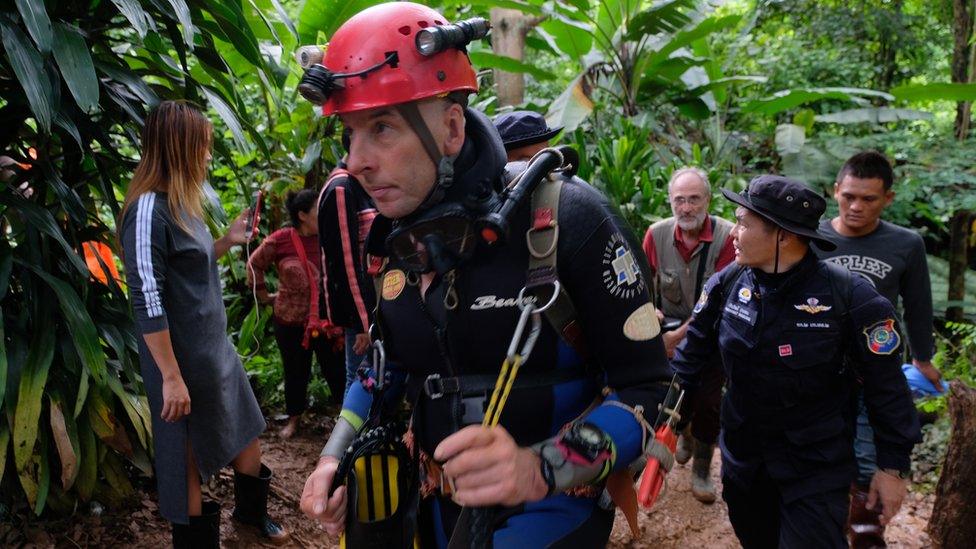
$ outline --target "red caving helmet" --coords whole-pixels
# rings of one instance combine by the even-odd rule
[[[360,77],[345,78],[343,87],[332,92],[322,106],[325,116],[400,104],[432,97],[442,96],[454,91],[477,92],[478,88],[475,72],[467,55],[461,48],[449,48],[428,57],[421,54],[415,46],[415,36],[423,28],[447,23],[446,18],[429,7],[409,2],[390,2],[371,7],[359,12],[339,27],[328,43],[322,65],[332,73],[356,73],[383,63],[394,51],[397,56],[394,66],[387,64]]]

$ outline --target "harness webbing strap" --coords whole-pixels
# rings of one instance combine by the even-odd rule
[[[529,252],[529,260],[526,287],[537,297],[539,304],[547,303],[552,296],[558,276],[557,259],[559,228],[558,216],[559,202],[563,179],[551,176],[540,184],[533,194],[531,203],[533,222],[526,235]],[[584,358],[588,357],[574,306],[567,292],[560,291],[554,302],[545,312],[546,318],[561,336]]]

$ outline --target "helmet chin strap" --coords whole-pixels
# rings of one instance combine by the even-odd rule
[[[419,207],[418,212],[442,201],[447,189],[453,184],[454,166],[454,158],[443,155],[420,112],[418,102],[414,101],[397,105],[397,109],[417,135],[429,157],[436,167],[436,180],[434,185]]]

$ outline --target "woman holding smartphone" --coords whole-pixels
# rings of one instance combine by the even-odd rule
[[[247,241],[244,214],[232,223],[227,233],[214,242],[203,218],[203,186],[211,154],[212,124],[197,108],[183,101],[164,101],[147,116],[142,138],[142,155],[127,191],[119,223],[127,279],[137,328],[142,375],[152,413],[156,470],[161,514],[172,523],[174,547],[219,547],[219,503],[202,500],[201,483],[230,463],[234,468],[235,520],[258,528],[271,541],[286,541],[288,533],[266,513],[271,472],[262,462],[258,437],[266,424],[238,356],[226,333],[227,324],[216,260],[231,247]]]

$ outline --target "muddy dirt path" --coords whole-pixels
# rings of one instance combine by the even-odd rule
[[[147,490],[126,509],[107,511],[101,516],[92,516],[88,508],[82,508],[73,518],[57,521],[36,521],[25,524],[22,518],[9,523],[0,523],[0,547],[167,547],[170,543],[169,525],[158,514],[151,488],[154,482],[146,480]],[[739,548],[727,518],[725,505],[722,501],[706,506],[693,499],[690,493],[690,465],[677,467],[669,476],[667,488],[653,511],[641,514],[642,537],[633,540],[623,516],[618,513],[609,548]],[[323,443],[332,425],[331,419],[315,415],[304,421],[300,432],[288,441],[277,437],[278,425],[272,421],[262,439],[265,461],[275,472],[269,506],[271,511],[294,535],[289,547],[320,548],[338,547],[338,542],[298,512],[298,500],[307,475],[313,467]],[[901,512],[889,529],[888,540],[891,548],[919,548],[928,546],[928,538],[923,530],[931,512],[933,497],[910,492]],[[222,546],[227,548],[266,546],[253,532],[237,529],[230,519],[233,502],[231,470],[227,468],[210,486],[210,495],[222,503]],[[716,465],[713,477],[719,483]]]

